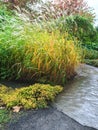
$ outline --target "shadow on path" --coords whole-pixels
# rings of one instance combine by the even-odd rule
[[[53,108],[47,108],[49,109],[44,109],[28,111],[22,115],[19,119],[14,122],[9,123],[7,129],[5,130],[95,130],[95,129],[87,127],[81,125],[77,122],[57,110]]]

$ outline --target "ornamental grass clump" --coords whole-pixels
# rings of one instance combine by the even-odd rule
[[[8,88],[4,86],[0,86],[0,99],[7,108],[13,108],[15,106],[20,106],[26,109],[27,109],[34,108],[32,109],[39,108],[44,108],[48,107],[49,102],[51,101],[53,102],[55,98],[56,95],[60,93],[63,89],[62,87],[57,85],[58,86],[52,86],[48,84],[44,85],[46,84],[33,84],[35,85],[30,85],[30,86],[17,89],[13,90],[15,89]],[[7,93],[6,91],[7,89]]]
[[[51,82],[63,84],[65,83],[67,79],[74,75],[75,71],[74,72],[75,67],[79,61],[79,58],[78,51],[74,43],[74,41],[70,40],[68,40],[68,35],[66,34],[63,36],[61,36],[59,31],[49,33],[46,31],[35,30],[34,28],[28,25],[22,26],[24,25],[21,25],[21,29],[16,29],[16,27],[14,24],[15,29],[8,28],[3,32],[1,32],[0,37],[0,77],[5,79],[14,79],[33,80],[40,79],[43,77]]]
[[[54,82],[57,83],[65,83],[67,79],[74,75],[74,70],[76,65],[77,65],[79,58],[79,56],[73,41],[67,39],[68,36],[63,37],[62,35],[61,37],[59,32],[52,33],[50,36],[46,31],[44,34],[42,33],[39,34],[39,38],[38,38],[40,42],[36,42],[33,44],[32,45],[32,49],[30,43],[26,44],[26,48],[28,48],[26,52],[27,55],[29,55],[31,50],[32,53],[33,51],[31,59],[32,66],[36,68],[35,73],[35,75],[38,75],[40,73],[41,75],[45,75],[49,80]]]
[[[63,34],[61,34],[59,30],[56,30],[52,32],[49,32],[44,29],[44,30],[41,29],[37,26],[32,25],[34,24],[24,22],[17,17],[16,16],[9,20],[7,16],[4,24],[0,31],[0,78],[4,79],[15,80],[31,81],[36,82],[44,81],[46,84],[47,82],[57,84],[63,84],[63,86],[66,82],[68,78],[69,80],[75,73],[75,67],[79,62],[80,57],[79,55],[79,51],[74,43],[77,41],[70,40],[70,38],[67,32]]]

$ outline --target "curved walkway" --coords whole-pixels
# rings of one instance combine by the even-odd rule
[[[55,104],[53,105],[60,111],[61,111],[81,124],[84,125],[91,127],[96,128],[98,129],[98,68],[87,65],[81,65],[81,68],[78,69],[78,74],[76,78],[70,83],[65,86],[65,91],[61,94],[58,97]]]
[[[39,110],[29,111],[24,114],[20,117],[17,121],[10,123],[6,129],[7,130],[95,130],[95,129],[83,126],[78,123],[61,112],[60,112],[57,110],[53,108],[47,108],[49,109],[45,109]]]

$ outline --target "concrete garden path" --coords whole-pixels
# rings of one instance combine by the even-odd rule
[[[11,121],[13,122],[9,123],[5,130],[94,130],[96,129],[80,125],[79,123],[68,117],[68,116],[61,112],[53,108],[47,108],[49,109],[36,110],[32,111],[28,111],[23,114],[19,119],[16,119],[16,121]]]
[[[98,68],[93,67],[91,66],[85,65],[81,65],[81,70],[79,67],[78,72],[78,74],[74,80],[70,83],[65,86],[65,91],[61,94],[60,94],[56,100],[55,104],[53,105],[60,111],[61,111],[67,115],[81,124],[87,126],[92,127],[98,129]]]

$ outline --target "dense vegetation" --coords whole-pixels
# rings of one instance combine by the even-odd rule
[[[42,79],[47,80],[56,84],[65,84],[66,80],[71,78],[74,75],[75,71],[74,72],[75,67],[79,61],[80,56],[79,56],[77,47],[74,45],[75,41],[71,40],[67,32],[64,32],[66,33],[61,35],[61,34],[59,30],[54,30],[56,31],[49,32],[45,29],[46,30],[42,30],[37,26],[33,26],[33,24],[25,22],[14,16],[13,15],[9,17],[9,16],[6,12],[3,15],[1,10],[1,14],[3,21],[1,27],[2,30],[0,34],[0,67],[0,77],[3,79],[22,79],[30,81],[30,80],[37,81]]]
[[[61,0],[63,1],[58,0],[54,3],[49,1],[43,2],[40,0],[7,0],[3,1],[0,1],[0,79],[15,80],[22,80],[23,82],[28,81],[33,81],[33,83],[39,82],[40,83],[45,83],[46,85],[42,84],[38,84],[32,85],[28,87],[18,89],[14,89],[3,86],[0,86],[0,107],[5,106],[3,107],[12,108],[15,106],[21,106],[26,109],[33,108],[40,108],[47,107],[49,101],[53,101],[56,95],[57,94],[62,91],[62,87],[54,85],[60,84],[64,86],[68,79],[72,79],[76,73],[75,72],[75,68],[80,62],[84,62],[98,67],[98,27],[94,27],[94,19],[95,15],[92,10],[87,4],[84,0],[80,1],[81,0]],[[0,110],[0,119],[1,117],[0,123],[5,122],[4,117],[6,117],[6,110]]]

